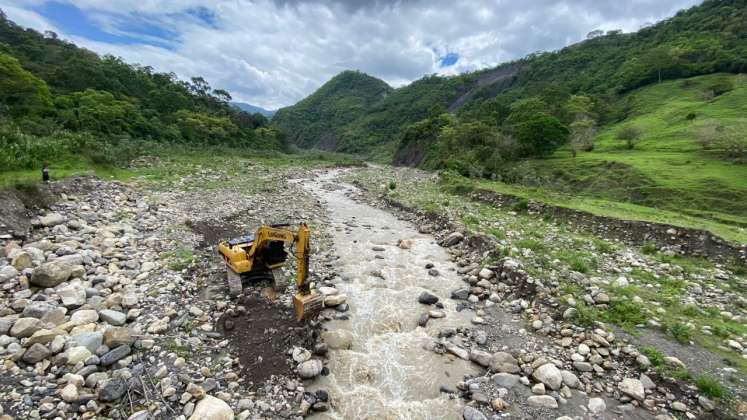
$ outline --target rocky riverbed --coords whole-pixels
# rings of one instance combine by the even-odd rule
[[[423,263],[414,279],[406,299],[411,305],[399,330],[415,333],[422,348],[445,363],[471,365],[456,376],[437,375],[427,397],[458,402],[458,411],[465,419],[504,418],[720,418],[742,414],[745,381],[738,361],[747,345],[739,327],[744,323],[743,277],[727,266],[715,264],[700,269],[658,260],[638,248],[617,244],[603,251],[598,239],[579,236],[538,216],[507,209],[489,210],[439,195],[439,211],[420,200],[422,191],[433,191],[434,174],[378,168],[346,170],[329,178],[327,170],[268,166],[252,161],[252,173],[261,174],[248,185],[236,182],[238,173],[197,168],[178,180],[158,183],[136,178],[126,184],[89,178],[62,181],[49,189],[56,203],[31,213],[27,235],[5,235],[0,241],[0,414],[8,418],[180,418],[184,419],[346,417],[351,405],[340,402],[344,351],[354,345],[340,342],[366,312],[343,292],[359,284],[348,275],[356,269],[341,249],[345,236],[368,229],[377,244],[365,250],[376,264],[395,264],[370,274],[384,279],[407,264],[395,261],[403,256]],[[312,225],[312,277],[328,306],[318,320],[299,324],[292,319],[292,284],[282,293],[266,284],[252,285],[240,299],[228,299],[223,266],[214,249],[217,241],[249,232],[261,223],[304,221]],[[346,192],[344,198],[394,214],[414,232],[411,238],[351,220],[333,220],[329,199],[336,197],[308,187],[323,178],[332,190],[343,178],[363,188]],[[676,286],[680,302],[704,311],[682,325],[690,332],[688,342],[678,343],[669,336],[676,307],[656,299]],[[723,401],[705,393],[695,381],[704,370],[729,390]],[[596,265],[589,271],[555,251],[564,248],[591,252]],[[621,301],[640,307],[632,326],[611,322]],[[441,261],[426,261],[416,250],[435,239],[443,247]],[[716,349],[703,347],[696,333],[715,337]],[[369,384],[391,384],[388,377],[368,378]],[[386,375],[388,370],[370,366],[371,375]],[[279,280],[291,282],[292,264]],[[428,287],[436,278],[444,286]]]

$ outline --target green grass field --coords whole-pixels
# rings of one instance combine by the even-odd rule
[[[696,141],[699,127],[714,122],[727,127],[737,127],[747,121],[747,76],[718,74],[662,83],[633,92],[623,99],[631,111],[626,119],[616,124],[601,128],[596,137],[593,152],[580,152],[573,158],[569,147],[563,148],[549,158],[524,161],[511,165],[510,171],[523,177],[518,183],[474,182],[479,187],[612,217],[666,223],[687,227],[707,229],[726,239],[747,243],[747,163],[727,157],[722,150],[706,150]],[[617,134],[621,129],[630,126],[640,128],[641,136],[633,149],[629,150]],[[730,80],[733,90],[711,99],[704,94],[714,82],[723,79]]]

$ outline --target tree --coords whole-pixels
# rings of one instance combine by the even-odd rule
[[[588,151],[593,150],[594,146],[593,140],[596,133],[596,125],[593,120],[586,118],[575,120],[570,126],[570,133],[571,151],[574,158],[579,150]]]
[[[595,30],[594,30],[588,33],[586,37],[588,39],[592,39],[604,36],[604,31],[599,29]]]
[[[572,121],[570,125],[570,134],[571,150],[573,157],[576,157],[578,150],[588,151],[593,150],[594,145],[593,140],[596,133],[596,120],[597,116],[593,109],[593,102],[591,98],[581,95],[572,95],[566,103],[565,108],[565,112]]]
[[[39,114],[51,107],[51,98],[49,90],[46,84],[29,72],[22,68],[20,64],[16,58],[4,54],[0,54],[0,106],[7,109],[8,114],[15,117],[18,117],[30,114]]]
[[[724,127],[716,121],[708,120],[696,127],[695,132],[696,142],[705,150],[709,150],[724,132]]]
[[[555,117],[545,114],[537,114],[519,125],[516,131],[516,135],[520,153],[524,156],[534,156],[541,157],[550,155],[559,147],[568,141],[569,131],[567,127]]]
[[[515,128],[522,123],[530,120],[540,114],[547,114],[548,108],[547,104],[539,98],[535,97],[531,97],[514,102],[510,107],[511,111],[505,122],[505,124],[511,128]]]
[[[228,102],[232,100],[232,98],[230,94],[226,90],[220,89],[217,89],[213,90],[213,96],[214,96],[220,101],[224,102]]]
[[[642,132],[638,127],[632,126],[626,126],[617,133],[617,138],[626,142],[626,146],[629,150],[633,149],[641,136]]]

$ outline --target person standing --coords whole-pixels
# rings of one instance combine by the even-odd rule
[[[47,164],[44,164],[42,170],[42,179],[44,183],[48,183],[49,181],[49,169]]]

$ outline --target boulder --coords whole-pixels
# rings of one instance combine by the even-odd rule
[[[554,390],[559,390],[563,382],[563,378],[561,372],[553,363],[547,363],[543,365],[538,367],[533,373],[533,377],[537,380],[543,383],[549,387]]]
[[[100,319],[106,322],[111,325],[116,326],[121,326],[125,324],[127,319],[126,314],[118,311],[107,309],[99,311],[99,315]]]
[[[344,330],[333,330],[329,331],[326,331],[321,334],[321,337],[324,343],[328,345],[330,349],[348,349],[352,346],[353,336],[351,332]]]
[[[439,298],[433,294],[427,291],[424,291],[419,295],[418,300],[419,303],[427,305],[432,305],[438,302]]]
[[[0,283],[3,283],[12,279],[16,277],[19,273],[17,269],[11,265],[9,265],[1,268],[0,269]]]
[[[115,401],[122,397],[127,391],[127,385],[126,381],[122,377],[116,378],[104,381],[99,388],[98,393],[98,399],[103,402],[108,402]]]
[[[518,373],[520,370],[517,360],[510,354],[505,352],[498,352],[493,354],[490,363],[490,368],[492,371],[504,373]]]
[[[33,270],[30,281],[33,285],[46,288],[55,287],[70,278],[73,268],[71,265],[61,262],[53,261],[41,265]]]
[[[645,396],[645,392],[644,387],[640,380],[632,378],[625,378],[620,382],[619,387],[620,391],[624,394],[639,401],[644,400]]]
[[[234,420],[234,412],[226,402],[210,395],[207,395],[197,403],[193,412],[189,419],[190,420]]]
[[[91,352],[95,352],[103,343],[103,334],[99,332],[83,332],[72,336],[73,342],[78,346],[83,346]]]
[[[26,351],[23,355],[22,360],[27,363],[32,364],[38,363],[51,355],[51,351],[43,344],[36,343],[26,350]]]
[[[483,351],[474,349],[470,351],[469,358],[471,361],[483,367],[489,367],[493,357],[490,353]]]
[[[299,364],[297,369],[300,377],[304,379],[309,379],[313,378],[317,376],[322,372],[323,368],[323,364],[321,360],[315,359],[311,359]]]
[[[110,327],[105,330],[103,336],[104,344],[110,348],[114,348],[123,345],[133,345],[134,339],[131,334],[131,332],[128,328],[120,327]]]
[[[446,237],[443,242],[443,246],[446,247],[450,247],[462,241],[464,238],[463,234],[459,232],[453,232]]]
[[[57,291],[57,293],[60,297],[64,306],[71,308],[80,307],[86,303],[86,295],[85,288],[79,284],[75,284],[63,288]]]
[[[23,312],[23,316],[26,317],[41,319],[48,313],[54,310],[57,307],[46,302],[40,301],[34,301],[27,304],[24,308]]]
[[[76,326],[84,325],[98,321],[99,317],[98,313],[94,310],[79,310],[72,314],[69,322]]]
[[[332,295],[326,296],[324,298],[324,306],[327,307],[332,307],[340,305],[346,302],[347,296],[343,294],[334,294],[336,295]]]
[[[478,410],[470,406],[465,406],[463,412],[463,419],[466,420],[487,420],[487,417],[482,413]]]
[[[108,366],[113,364],[130,354],[131,350],[130,345],[122,345],[117,347],[103,355],[100,359],[100,363],[104,366]]]
[[[510,389],[514,387],[519,381],[520,377],[517,375],[501,372],[503,373],[498,373],[492,376],[491,378],[498,387]]]
[[[552,396],[546,395],[536,395],[530,396],[527,400],[527,402],[530,406],[540,408],[549,408],[554,409],[558,408],[557,402]]]
[[[603,413],[606,409],[606,405],[605,401],[601,398],[596,397],[590,399],[588,403],[588,408],[590,412],[594,415],[598,415]]]
[[[33,262],[32,258],[30,254],[22,251],[16,254],[11,260],[11,264],[16,270],[21,271],[25,269],[33,267]]]
[[[51,227],[62,224],[65,220],[63,216],[58,213],[54,212],[52,213],[48,213],[47,215],[40,217],[39,221],[42,226],[47,227]]]
[[[30,337],[34,333],[42,328],[42,324],[40,320],[35,318],[19,318],[13,325],[10,331],[10,336],[18,338],[23,338]]]

